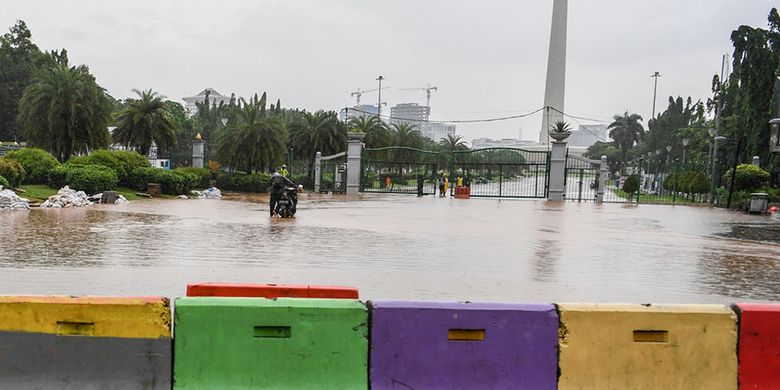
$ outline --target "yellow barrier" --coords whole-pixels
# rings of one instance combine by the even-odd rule
[[[737,389],[737,317],[729,307],[717,305],[560,304],[559,355],[559,389]]]
[[[125,338],[171,338],[170,326],[171,316],[168,299],[157,297],[126,298],[98,297],[39,296],[0,296],[0,331],[55,334],[64,336],[71,335]]]

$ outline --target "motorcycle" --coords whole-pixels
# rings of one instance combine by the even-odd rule
[[[294,216],[296,212],[297,204],[297,200],[298,188],[294,187],[285,187],[284,190],[276,204],[275,211],[276,214],[283,218],[289,218]]]

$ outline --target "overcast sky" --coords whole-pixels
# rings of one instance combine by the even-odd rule
[[[131,88],[151,88],[176,101],[211,86],[226,96],[233,92],[242,97],[267,90],[271,101],[281,98],[283,107],[336,110],[355,103],[349,92],[376,88],[376,77],[383,74],[389,87],[381,96],[388,106],[408,102],[425,103],[424,92],[398,90],[434,85],[431,119],[438,120],[480,119],[528,112],[542,107],[552,7],[552,1],[463,1],[457,0],[349,1],[256,1],[156,1],[152,2],[0,0],[0,27],[4,32],[19,19],[26,21],[40,49],[68,48],[71,63],[88,65],[100,84],[116,98],[131,97]],[[669,95],[693,96],[694,100],[708,97],[712,75],[719,71],[722,53],[731,53],[730,32],[742,24],[766,28],[766,16],[778,0],[657,0],[649,1],[602,0],[569,1],[565,112],[604,121],[627,110],[651,117],[653,81],[649,76],[659,70],[658,111],[662,111]],[[541,114],[527,118],[486,124],[460,124],[457,131],[468,140],[479,137],[517,138],[522,127],[523,138],[536,140],[541,123]],[[376,104],[376,93],[364,94],[362,102]]]

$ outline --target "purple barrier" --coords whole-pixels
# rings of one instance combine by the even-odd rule
[[[371,321],[370,384],[372,389],[550,389],[557,389],[558,316],[554,306],[549,304],[518,304],[391,301],[370,301]]]

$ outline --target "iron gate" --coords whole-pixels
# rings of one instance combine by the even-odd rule
[[[439,153],[412,148],[395,146],[382,148],[367,148],[363,150],[361,162],[361,176],[360,191],[365,192],[394,193],[417,194],[418,178],[422,176],[424,194],[434,194],[439,163]]]
[[[319,192],[346,193],[347,165],[347,160],[346,153],[342,152],[334,155],[323,157],[319,163],[319,167],[315,167],[315,175],[319,174]]]
[[[582,157],[567,154],[565,170],[564,183],[566,190],[564,196],[565,200],[582,202],[583,201],[597,201],[600,182],[600,161],[592,160]]]
[[[453,176],[463,178],[464,183],[470,186],[470,196],[475,197],[537,198],[546,198],[549,186],[549,151],[531,151],[523,149],[503,147],[491,148],[453,152],[450,164]]]

